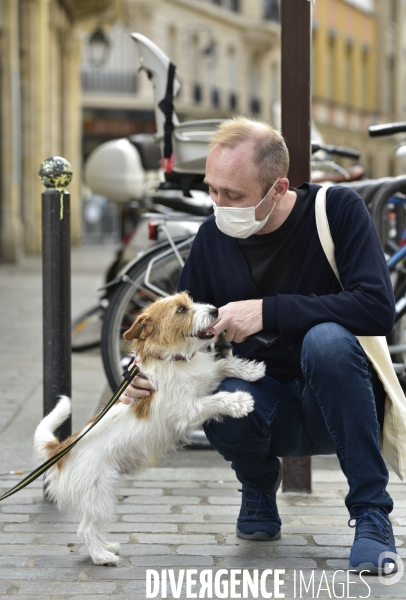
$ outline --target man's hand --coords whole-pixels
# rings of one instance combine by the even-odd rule
[[[132,380],[132,381],[123,394],[118,399],[125,404],[130,404],[135,401],[150,396],[152,391],[156,391],[151,382],[147,379],[138,375]]]
[[[219,308],[219,320],[209,329],[217,335],[225,330],[225,340],[230,342],[241,343],[249,336],[263,329],[262,310],[262,299],[252,300],[232,302],[224,306]]]

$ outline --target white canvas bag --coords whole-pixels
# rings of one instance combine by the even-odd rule
[[[406,398],[393,367],[386,339],[384,336],[356,336],[359,342],[383,384],[386,394],[383,429],[380,440],[382,454],[402,481],[406,476]],[[341,285],[334,254],[334,245],[329,226],[326,210],[326,187],[321,187],[317,194],[315,208],[317,230],[323,250],[335,274]]]

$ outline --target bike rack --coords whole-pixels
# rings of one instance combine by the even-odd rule
[[[358,193],[363,199],[371,215],[379,235],[382,245],[386,240],[384,239],[385,233],[385,229],[383,213],[383,209],[389,199],[395,194],[400,192],[406,194],[406,176],[401,176],[395,177],[387,177],[376,180],[365,180],[357,182],[339,184],[348,187],[349,187]]]
[[[343,182],[345,183],[339,184],[350,188],[357,192],[363,199],[369,210],[370,210],[372,199],[373,201],[374,196],[382,185],[392,180],[394,178],[388,177],[378,179],[372,179],[364,180],[356,182],[349,183]]]
[[[376,227],[382,243],[385,244],[384,236],[385,232],[383,214],[383,209],[390,197],[399,192],[406,194],[406,176],[402,175],[397,177],[391,178],[383,182],[376,192],[372,200],[370,210],[371,215]]]

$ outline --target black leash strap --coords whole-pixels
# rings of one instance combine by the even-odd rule
[[[158,106],[165,116],[164,133],[164,160],[168,161],[172,156],[173,151],[172,144],[172,133],[174,128],[173,121],[173,112],[174,108],[173,103],[173,89],[176,66],[170,61],[168,69],[168,73],[166,93],[165,97],[161,100]]]
[[[36,479],[65,455],[100,421],[107,412],[115,403],[139,371],[138,365],[134,364],[134,357],[127,366],[126,369],[123,382],[108,403],[99,414],[88,429],[67,447],[46,461],[20,482],[0,497],[0,501],[12,495],[25,487]]]

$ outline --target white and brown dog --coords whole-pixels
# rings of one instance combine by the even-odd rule
[[[254,401],[250,394],[238,391],[233,393],[221,392],[214,393],[221,380],[227,377],[235,377],[254,382],[265,375],[265,364],[234,358],[215,360],[212,353],[201,350],[214,338],[209,327],[217,320],[218,312],[212,305],[194,303],[185,292],[155,302],[144,310],[124,336],[128,340],[133,340],[131,350],[136,355],[140,372],[151,381],[156,391],[151,396],[128,404],[118,401],[95,427],[68,453],[46,473],[47,491],[60,509],[76,514],[80,520],[78,534],[86,543],[90,555],[95,564],[118,564],[119,544],[105,542],[104,535],[106,527],[113,517],[116,503],[116,491],[124,474],[146,469],[168,450],[175,448],[178,442],[187,440],[188,432],[210,419],[219,420],[226,415],[236,418],[244,417],[253,410]],[[66,446],[86,428],[60,443],[52,433],[67,419],[71,411],[71,401],[63,396],[54,410],[43,419],[35,432],[35,449],[42,459],[48,459]]]

